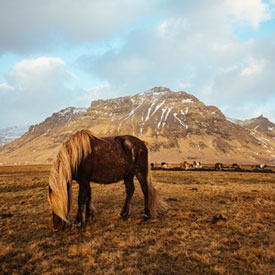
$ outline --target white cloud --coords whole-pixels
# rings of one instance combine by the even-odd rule
[[[242,68],[240,72],[240,76],[247,77],[252,77],[263,72],[264,68],[264,66],[263,61],[257,61],[255,60],[251,57],[249,57],[248,60],[248,64],[245,65],[244,68]]]
[[[257,29],[262,22],[270,19],[271,17],[269,9],[267,4],[263,3],[263,1],[261,0],[226,0],[226,3],[229,11],[240,24],[242,24],[250,26]]]
[[[168,37],[172,37],[175,36],[179,34],[179,32],[183,32],[187,30],[190,26],[185,18],[171,18],[163,21],[158,25],[157,30],[157,34],[161,37],[165,38],[166,40]]]
[[[84,90],[82,94],[82,95],[77,98],[77,104],[81,106],[84,106],[92,101],[96,99],[106,99],[112,97],[112,89],[109,83],[107,82],[105,83],[99,84]]]
[[[34,95],[43,96],[40,91],[44,91],[47,93],[52,93],[54,89],[59,87],[59,85],[64,85],[63,83],[72,79],[72,74],[66,71],[64,62],[62,59],[53,57],[41,57],[34,59],[27,59],[23,60],[15,65],[12,71],[6,74],[6,77],[11,86],[13,87],[23,94],[30,94]]]
[[[6,91],[9,91],[15,89],[13,87],[6,83],[0,83],[0,91],[4,91],[2,92]]]
[[[63,107],[68,107],[68,105],[72,103],[72,97],[74,96],[74,92],[70,87],[70,82],[74,79],[73,74],[68,71],[64,62],[62,59],[53,57],[39,57],[35,59],[25,59],[15,65],[11,71],[6,73],[6,83],[0,84],[0,97],[1,95],[0,105],[1,127],[5,127],[5,125],[23,125],[40,122],[53,112],[59,110]]]

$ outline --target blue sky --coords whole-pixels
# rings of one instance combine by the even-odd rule
[[[44,1],[40,0],[10,1],[0,0],[0,128],[16,125],[27,125],[39,123],[54,112],[69,106],[88,107],[92,100],[111,98],[139,93],[156,86],[164,86],[176,91],[182,90],[194,95],[208,105],[216,105],[227,117],[243,119],[251,118],[262,114],[275,123],[275,0],[198,0],[194,1],[174,0],[159,1],[155,0],[121,0],[103,1],[83,0],[75,1],[53,0]]]

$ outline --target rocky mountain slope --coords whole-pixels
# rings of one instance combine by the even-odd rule
[[[272,138],[273,137],[274,137],[275,124],[270,121],[262,115],[258,117],[246,120],[232,120],[232,122],[237,124],[241,126],[249,129],[255,131],[260,132],[266,134]]]
[[[55,113],[53,113],[51,117],[47,118],[41,123],[30,127],[28,132],[33,138],[41,135],[45,135],[49,132],[68,123],[73,120],[73,119],[86,112],[87,108],[81,108],[69,107],[67,108]]]
[[[34,137],[35,136],[38,136],[45,133],[45,131],[48,131],[61,126],[69,122],[76,117],[81,114],[85,112],[86,112],[86,108],[81,108],[69,107],[67,108],[62,110],[56,113],[53,113],[51,117],[48,118],[43,122],[39,124],[32,126],[17,126],[0,129],[0,148],[14,140],[19,138],[23,135],[28,131],[32,133]]]
[[[207,106],[195,97],[185,92],[173,92],[167,88],[158,87],[133,96],[128,96],[114,99],[93,101],[87,111],[59,125],[53,115],[42,123],[30,128],[28,132],[19,139],[5,146],[0,152],[0,162],[4,163],[9,162],[52,162],[63,141],[76,131],[84,128],[92,130],[96,134],[102,136],[125,134],[131,134],[139,137],[148,142],[151,152],[151,161],[168,161],[177,162],[185,160],[191,161],[196,160],[211,163],[219,161],[225,162],[256,163],[274,163],[275,157],[275,125],[263,117],[262,120],[269,123],[266,131],[259,126],[254,128],[251,123],[245,125],[227,120],[219,109],[213,106]],[[263,125],[261,120],[258,125]]]

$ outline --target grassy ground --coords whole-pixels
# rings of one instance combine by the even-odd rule
[[[143,208],[143,197],[136,181],[136,191],[133,197],[131,218],[127,221],[119,220],[117,215],[120,211],[125,195],[123,183],[118,183],[107,186],[92,184],[94,203],[97,211],[95,221],[89,223],[83,230],[68,226],[63,233],[53,234],[50,228],[51,217],[46,194],[49,171],[49,166],[17,166],[13,167],[0,167],[0,274],[93,274],[266,274],[275,274],[275,174],[224,172],[164,171],[153,171],[154,184],[171,208],[166,216],[146,221],[141,220],[141,212]],[[74,202],[76,200],[78,186],[74,184]],[[76,211],[76,203],[73,210],[73,217]]]

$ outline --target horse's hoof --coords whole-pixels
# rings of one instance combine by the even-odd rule
[[[124,220],[124,221],[128,220],[129,216],[127,213],[123,213],[122,215],[121,213],[117,216],[119,216],[119,218]]]
[[[150,216],[146,214],[143,214],[142,217],[143,220],[146,221],[150,218]]]
[[[78,219],[75,219],[73,223],[75,225],[79,224],[80,223],[82,222]]]
[[[78,229],[81,229],[83,226],[84,225],[80,222],[74,222],[74,226]]]

